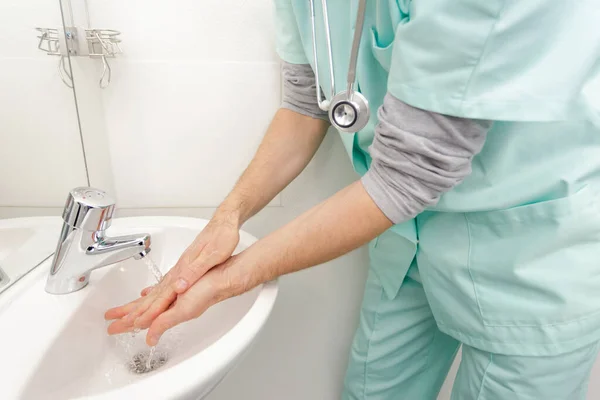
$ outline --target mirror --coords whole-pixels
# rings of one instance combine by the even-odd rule
[[[36,0],[11,0],[0,2],[0,219],[41,215],[60,215],[68,191],[74,187],[88,184],[73,87],[68,87],[70,72],[70,61],[68,56],[60,56],[60,49],[55,49],[58,42],[58,32],[62,32],[63,24],[59,3]],[[53,43],[52,48],[47,48],[48,43]]]
[[[13,283],[53,253],[60,228],[60,216],[68,191],[75,187],[89,184],[79,125],[69,58],[64,45],[63,19],[59,2],[36,0],[9,0],[0,2],[0,292],[5,290]],[[35,223],[26,217],[56,216],[50,219],[36,219]]]

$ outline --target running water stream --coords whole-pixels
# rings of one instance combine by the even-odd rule
[[[160,283],[163,278],[163,275],[158,267],[154,261],[150,257],[146,257],[142,259],[156,280],[156,283]],[[157,366],[162,365],[158,359],[153,365],[154,358],[156,351],[156,346],[152,346],[147,357],[145,364],[145,372],[148,372],[156,368],[157,368],[156,364],[161,364]]]
[[[147,346],[145,342],[145,332],[140,329],[136,329],[129,333],[113,336],[119,350],[117,354],[119,358],[115,363],[108,366],[105,375],[110,384],[115,384],[120,381],[121,377],[129,376],[129,378],[123,378],[132,383],[136,379],[132,375],[141,375],[149,373],[158,369],[163,366],[167,362],[174,351],[179,347],[181,341],[180,330],[176,327],[166,332],[161,339],[160,343],[152,347]],[[147,281],[139,281],[140,288],[145,286],[154,285],[163,279],[163,275],[154,260],[148,256],[141,259],[149,272],[147,275]],[[118,373],[124,370],[128,372],[125,376]],[[140,268],[141,265],[136,266],[132,265],[133,268]]]
[[[163,279],[163,275],[160,270],[156,264],[150,257],[147,256],[142,259],[148,268],[155,278],[157,283],[158,283]]]

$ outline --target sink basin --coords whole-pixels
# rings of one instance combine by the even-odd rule
[[[56,247],[56,239],[61,229],[62,221],[54,217],[40,217],[36,218],[27,218],[0,220],[0,293],[6,290],[39,264],[52,255]]]
[[[131,259],[92,272],[89,285],[80,291],[65,295],[51,295],[43,291],[50,264],[48,259],[0,295],[0,342],[3,350],[0,359],[0,398],[5,399],[137,399],[200,399],[206,396],[238,362],[263,327],[273,307],[277,294],[277,282],[269,282],[244,295],[217,304],[199,318],[181,325],[166,333],[157,347],[151,365],[158,367],[150,372],[140,373],[139,364],[145,364],[150,350],[145,344],[145,332],[112,336],[106,334],[107,323],[103,319],[104,310],[136,298],[143,287],[156,282],[144,262]],[[114,220],[108,234],[116,235],[146,232],[152,234],[152,251],[149,255],[163,273],[173,265],[184,250],[206,224],[207,220],[173,217],[139,217]],[[238,252],[252,244],[256,239],[242,231]],[[20,229],[20,237],[26,236],[34,218],[28,218],[23,228],[18,228],[16,220],[11,220],[12,229]],[[21,243],[18,238],[15,233],[14,242]],[[0,221],[0,232],[5,221]],[[60,226],[60,218],[54,220]]]

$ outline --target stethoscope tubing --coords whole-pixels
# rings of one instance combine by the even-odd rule
[[[338,130],[345,132],[356,132],[362,129],[368,122],[370,113],[367,99],[361,94],[354,90],[354,83],[356,79],[356,71],[358,56],[365,19],[366,7],[366,0],[359,0],[354,33],[352,43],[347,78],[347,86],[345,91],[336,94],[333,57],[330,27],[326,0],[321,0],[326,40],[329,71],[331,86],[331,100],[323,99],[321,94],[316,33],[316,14],[314,0],[310,1],[313,54],[315,70],[316,90],[318,105],[324,111],[328,111],[331,122]],[[341,106],[345,110],[350,109],[350,113],[337,113]],[[350,115],[351,123],[342,120]]]

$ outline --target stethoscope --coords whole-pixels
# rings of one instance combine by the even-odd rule
[[[347,77],[347,89],[336,94],[331,39],[326,0],[321,0],[326,37],[331,85],[331,100],[322,99],[319,81],[319,74],[316,39],[316,29],[314,0],[310,0],[312,31],[312,40],[316,82],[316,89],[319,108],[324,111],[328,111],[330,121],[334,127],[343,132],[354,133],[363,129],[369,121],[370,113],[367,99],[360,93],[354,89],[354,85],[358,55],[365,17],[366,0],[359,0],[355,30],[352,45]]]

